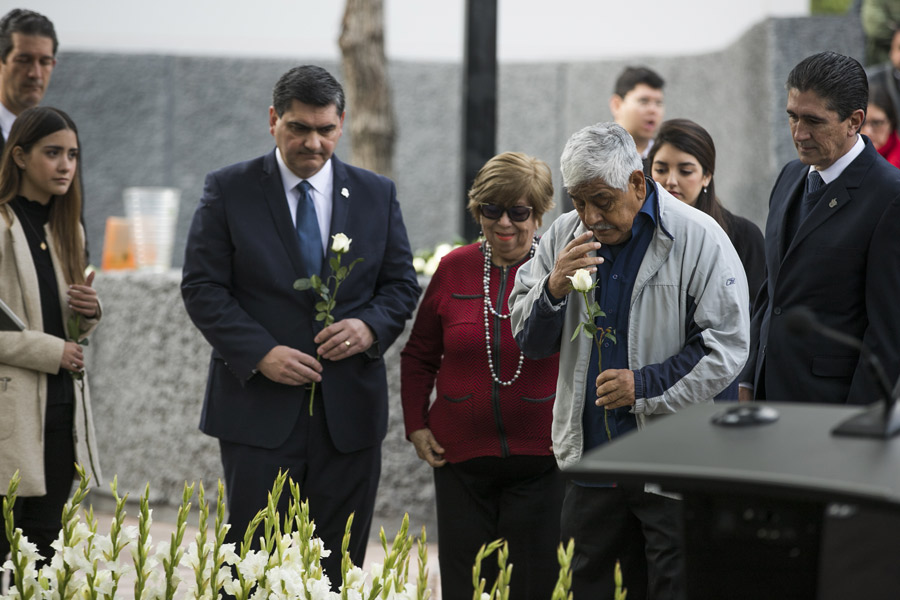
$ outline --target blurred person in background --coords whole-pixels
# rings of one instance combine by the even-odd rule
[[[653,145],[653,140],[664,117],[665,110],[663,89],[665,82],[655,71],[645,67],[627,67],[616,80],[614,93],[609,102],[610,110],[616,123],[620,125],[632,136],[642,159],[646,159]]]
[[[900,168],[900,138],[897,133],[897,122],[896,113],[885,86],[881,82],[870,82],[869,97],[866,118],[859,132],[868,137],[880,155],[893,165]]]

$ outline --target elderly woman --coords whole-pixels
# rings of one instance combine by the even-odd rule
[[[507,302],[518,268],[531,258],[537,245],[536,230],[543,216],[553,205],[551,172],[544,162],[520,153],[507,152],[490,159],[479,172],[469,193],[469,211],[482,228],[484,241],[458,248],[442,259],[421,302],[410,338],[401,354],[402,399],[407,436],[420,458],[433,467],[437,502],[439,557],[443,599],[469,598],[472,594],[471,569],[480,545],[503,537],[509,542],[510,560],[515,566],[512,577],[512,599],[548,598],[559,573],[554,551],[559,541],[559,517],[563,488],[551,448],[550,431],[558,365],[557,356],[535,361],[524,358],[511,335]],[[429,402],[436,385],[436,400]]]
[[[648,158],[650,165],[652,178],[679,200],[711,216],[727,234],[737,252],[744,267],[749,287],[749,296],[752,303],[765,277],[765,261],[764,238],[759,228],[749,220],[733,214],[723,207],[715,193],[714,176],[716,157],[715,145],[710,135],[703,127],[687,119],[673,119],[663,123]]]
[[[61,529],[61,513],[72,487],[76,462],[80,463],[95,484],[100,475],[84,367],[84,354],[79,343],[97,324],[101,311],[96,292],[91,287],[93,276],[85,277],[84,233],[80,224],[81,198],[78,167],[79,143],[75,124],[64,112],[44,106],[24,110],[13,123],[0,163],[0,297],[25,324],[24,330],[0,331],[0,484],[3,490],[15,471],[22,476],[13,513],[16,527],[20,527],[45,560],[53,556],[51,545]],[[11,548],[5,535],[0,534],[0,563]],[[4,520],[0,513],[0,529]]]

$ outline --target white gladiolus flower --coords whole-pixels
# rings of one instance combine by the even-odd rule
[[[453,246],[448,243],[442,243],[435,247],[434,255],[439,259],[446,255],[453,250]]]
[[[331,250],[336,253],[344,253],[348,251],[352,240],[342,233],[338,233],[332,236],[333,240]]]
[[[350,589],[362,590],[365,584],[368,574],[365,570],[355,566],[352,566],[349,570],[346,577],[345,586]]]
[[[108,536],[98,535],[94,537],[92,548],[92,559],[104,559],[112,555],[113,547],[112,541]]]
[[[240,591],[240,586],[238,581],[234,579],[228,578],[227,575],[224,579],[220,579],[223,581],[223,591],[228,594],[232,596],[236,596]]]
[[[327,576],[323,575],[322,579],[310,579],[306,581],[306,589],[314,600],[326,600],[339,599],[340,595],[331,591],[330,586],[330,582]]]
[[[573,276],[566,276],[570,280],[575,291],[584,292],[589,291],[593,285],[591,274],[585,269],[578,269]]]
[[[227,543],[220,546],[220,556],[226,565],[232,565],[236,564],[240,561],[240,557],[236,552],[236,547],[235,543]]]
[[[94,581],[94,590],[97,591],[99,595],[111,595],[113,591],[113,583],[110,570],[100,570],[97,574],[97,576]]]
[[[85,522],[80,521],[74,526],[72,533],[72,537],[69,543],[73,546],[78,544],[91,538],[94,534]]]
[[[237,566],[238,570],[245,580],[252,582],[256,581],[264,574],[268,561],[268,554],[264,551],[250,551],[247,555]]]
[[[427,261],[423,270],[423,273],[428,276],[433,276],[440,262],[440,258],[436,254],[427,260]]]
[[[91,561],[85,556],[81,548],[76,548],[66,547],[63,551],[63,559],[64,563],[73,569],[81,569],[87,571],[91,569],[92,567]]]
[[[383,564],[379,563],[373,563],[370,568],[373,579],[381,578],[384,568]]]
[[[130,525],[122,527],[120,533],[120,537],[125,540],[129,542],[134,542],[138,539],[139,535],[139,529],[137,526]]]
[[[40,554],[38,553],[36,544],[30,542],[24,535],[19,542],[19,551],[23,557],[29,562],[33,562],[41,558]],[[16,531],[22,531],[18,527]]]
[[[324,542],[319,538],[311,538],[309,541],[309,548],[311,552],[317,552],[322,559],[331,555],[331,550],[326,549],[324,546]]]

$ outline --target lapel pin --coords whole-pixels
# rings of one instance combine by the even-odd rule
[[[828,204],[829,208],[833,208],[837,205],[837,201],[836,199],[832,199]]]
[[[349,196],[349,190],[345,187],[341,189],[341,194],[344,198],[348,198]]]

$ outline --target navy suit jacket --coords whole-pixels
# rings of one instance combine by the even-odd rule
[[[276,383],[255,371],[256,365],[275,345],[285,345],[316,356],[314,337],[323,326],[314,320],[317,295],[311,290],[295,291],[293,281],[305,275],[301,253],[274,153],[277,149],[263,156],[210,173],[190,228],[183,270],[182,295],[189,315],[213,348],[200,426],[203,432],[226,441],[268,448],[280,446],[292,432],[300,410],[308,410],[308,389]],[[382,176],[343,163],[333,156],[333,207],[331,234],[342,232],[353,240],[341,263],[346,265],[358,257],[363,258],[339,289],[334,319],[359,318],[372,328],[378,343],[369,351],[338,361],[323,361],[321,388],[329,432],[338,451],[350,452],[380,444],[386,434],[388,405],[385,365],[381,354],[393,343],[416,306],[420,292],[393,182]],[[327,258],[323,265],[323,276],[331,272]]]
[[[796,159],[783,168],[771,193],[766,231],[766,256],[767,278],[755,303],[751,325],[751,353],[741,381],[754,381],[756,397],[770,400],[865,404],[878,400],[877,392],[856,350],[816,334],[798,336],[787,330],[784,313],[796,305],[809,307],[823,324],[862,340],[883,363],[891,385],[900,372],[900,180],[900,171],[883,159],[866,137],[864,150],[824,191],[824,195],[790,241],[785,221],[791,204],[799,202],[809,168]]]

